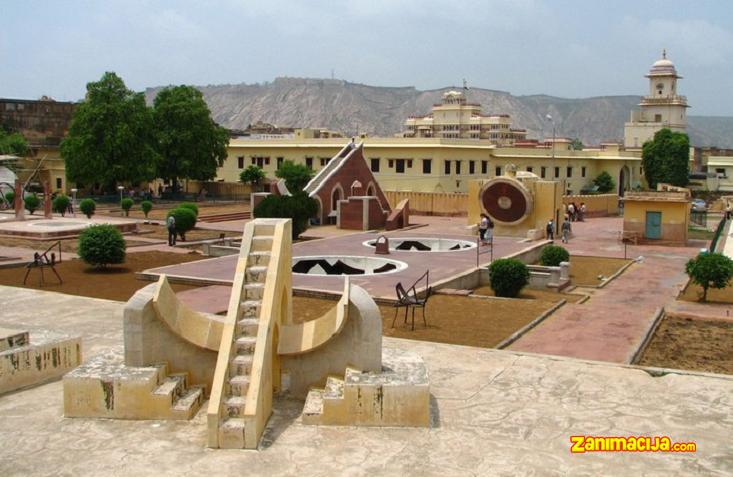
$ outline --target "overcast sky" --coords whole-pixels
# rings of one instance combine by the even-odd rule
[[[247,83],[270,81],[279,76],[331,77],[378,86],[412,86],[429,89],[461,84],[463,77],[472,85],[517,94],[546,94],[564,97],[646,94],[647,81],[643,76],[665,47],[683,78],[679,88],[691,105],[690,115],[733,115],[733,3],[727,0],[713,1],[489,0],[485,1],[377,0],[354,2],[310,0],[291,1],[203,0],[144,1],[0,0],[0,97],[35,99],[45,94],[64,101],[83,98],[86,82],[98,80],[105,71],[115,71],[135,91],[157,85]]]

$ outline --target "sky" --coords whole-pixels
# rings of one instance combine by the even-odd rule
[[[36,99],[45,94],[59,100],[74,101],[84,97],[86,83],[98,80],[105,71],[115,71],[131,89],[141,91],[148,87],[175,84],[205,85],[268,82],[280,76],[334,78],[377,86],[414,86],[422,90],[461,84],[464,77],[470,86],[506,91],[516,95],[543,94],[572,98],[613,95],[645,95],[649,84],[644,76],[664,47],[682,77],[677,91],[687,96],[691,115],[733,116],[733,5],[727,0],[667,1],[643,0],[462,0],[458,1],[410,0],[327,1],[168,0],[0,0],[0,97]]]

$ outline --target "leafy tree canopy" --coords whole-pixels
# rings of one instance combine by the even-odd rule
[[[574,138],[570,144],[570,149],[573,150],[583,150],[584,146],[581,140],[577,138]]]
[[[121,78],[112,72],[106,72],[98,82],[88,82],[86,98],[75,110],[67,136],[61,144],[61,154],[65,162],[67,178],[72,181],[91,184],[96,182],[108,185],[120,182],[130,182],[134,183],[155,178],[156,155],[152,141],[152,119],[150,110],[146,107],[143,94],[128,90]]]
[[[598,193],[606,193],[611,191],[615,188],[615,183],[613,179],[610,174],[606,171],[602,171],[592,182],[598,187]]]
[[[302,191],[314,175],[314,171],[303,164],[297,164],[292,161],[288,160],[284,161],[279,169],[275,171],[275,175],[279,178],[284,179],[287,187],[290,192],[294,193],[298,191]]]
[[[665,128],[655,133],[653,140],[645,142],[642,149],[642,161],[645,177],[650,188],[655,189],[658,183],[669,183],[676,186],[686,186],[689,179],[689,137],[684,133],[671,131],[670,129]]]
[[[733,260],[722,254],[718,253],[701,253],[696,257],[688,261],[686,265],[686,272],[693,282],[699,285],[703,288],[703,293],[701,300],[706,302],[708,289],[713,288],[719,289],[725,288],[733,277]]]
[[[265,178],[265,174],[263,170],[259,167],[255,165],[250,165],[247,169],[243,170],[240,174],[240,181],[244,183],[248,183],[252,185],[257,185]]]
[[[164,89],[155,98],[153,112],[156,146],[160,156],[157,167],[157,177],[173,181],[174,192],[177,192],[177,178],[185,178],[199,180],[209,180],[215,178],[217,167],[221,167],[226,157],[229,138],[227,131],[212,120],[207,106],[200,91],[190,86],[181,85]]]
[[[0,154],[6,154],[11,155],[24,156],[28,153],[29,147],[27,141],[20,133],[7,131],[2,127],[0,127]]]

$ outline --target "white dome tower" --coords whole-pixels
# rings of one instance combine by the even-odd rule
[[[668,128],[674,131],[685,132],[687,123],[686,116],[687,101],[685,96],[677,95],[677,79],[682,78],[677,73],[674,63],[667,58],[666,50],[662,50],[662,58],[654,63],[646,76],[649,80],[649,94],[642,98],[639,111],[632,111],[630,121],[625,124],[624,143],[626,148],[641,148],[644,142],[651,140],[656,132],[663,128]]]

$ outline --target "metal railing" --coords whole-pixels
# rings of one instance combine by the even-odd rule
[[[709,249],[710,253],[715,253],[720,239],[722,235],[722,233],[725,228],[726,223],[728,219],[725,214],[719,222],[714,235],[711,241]]]

